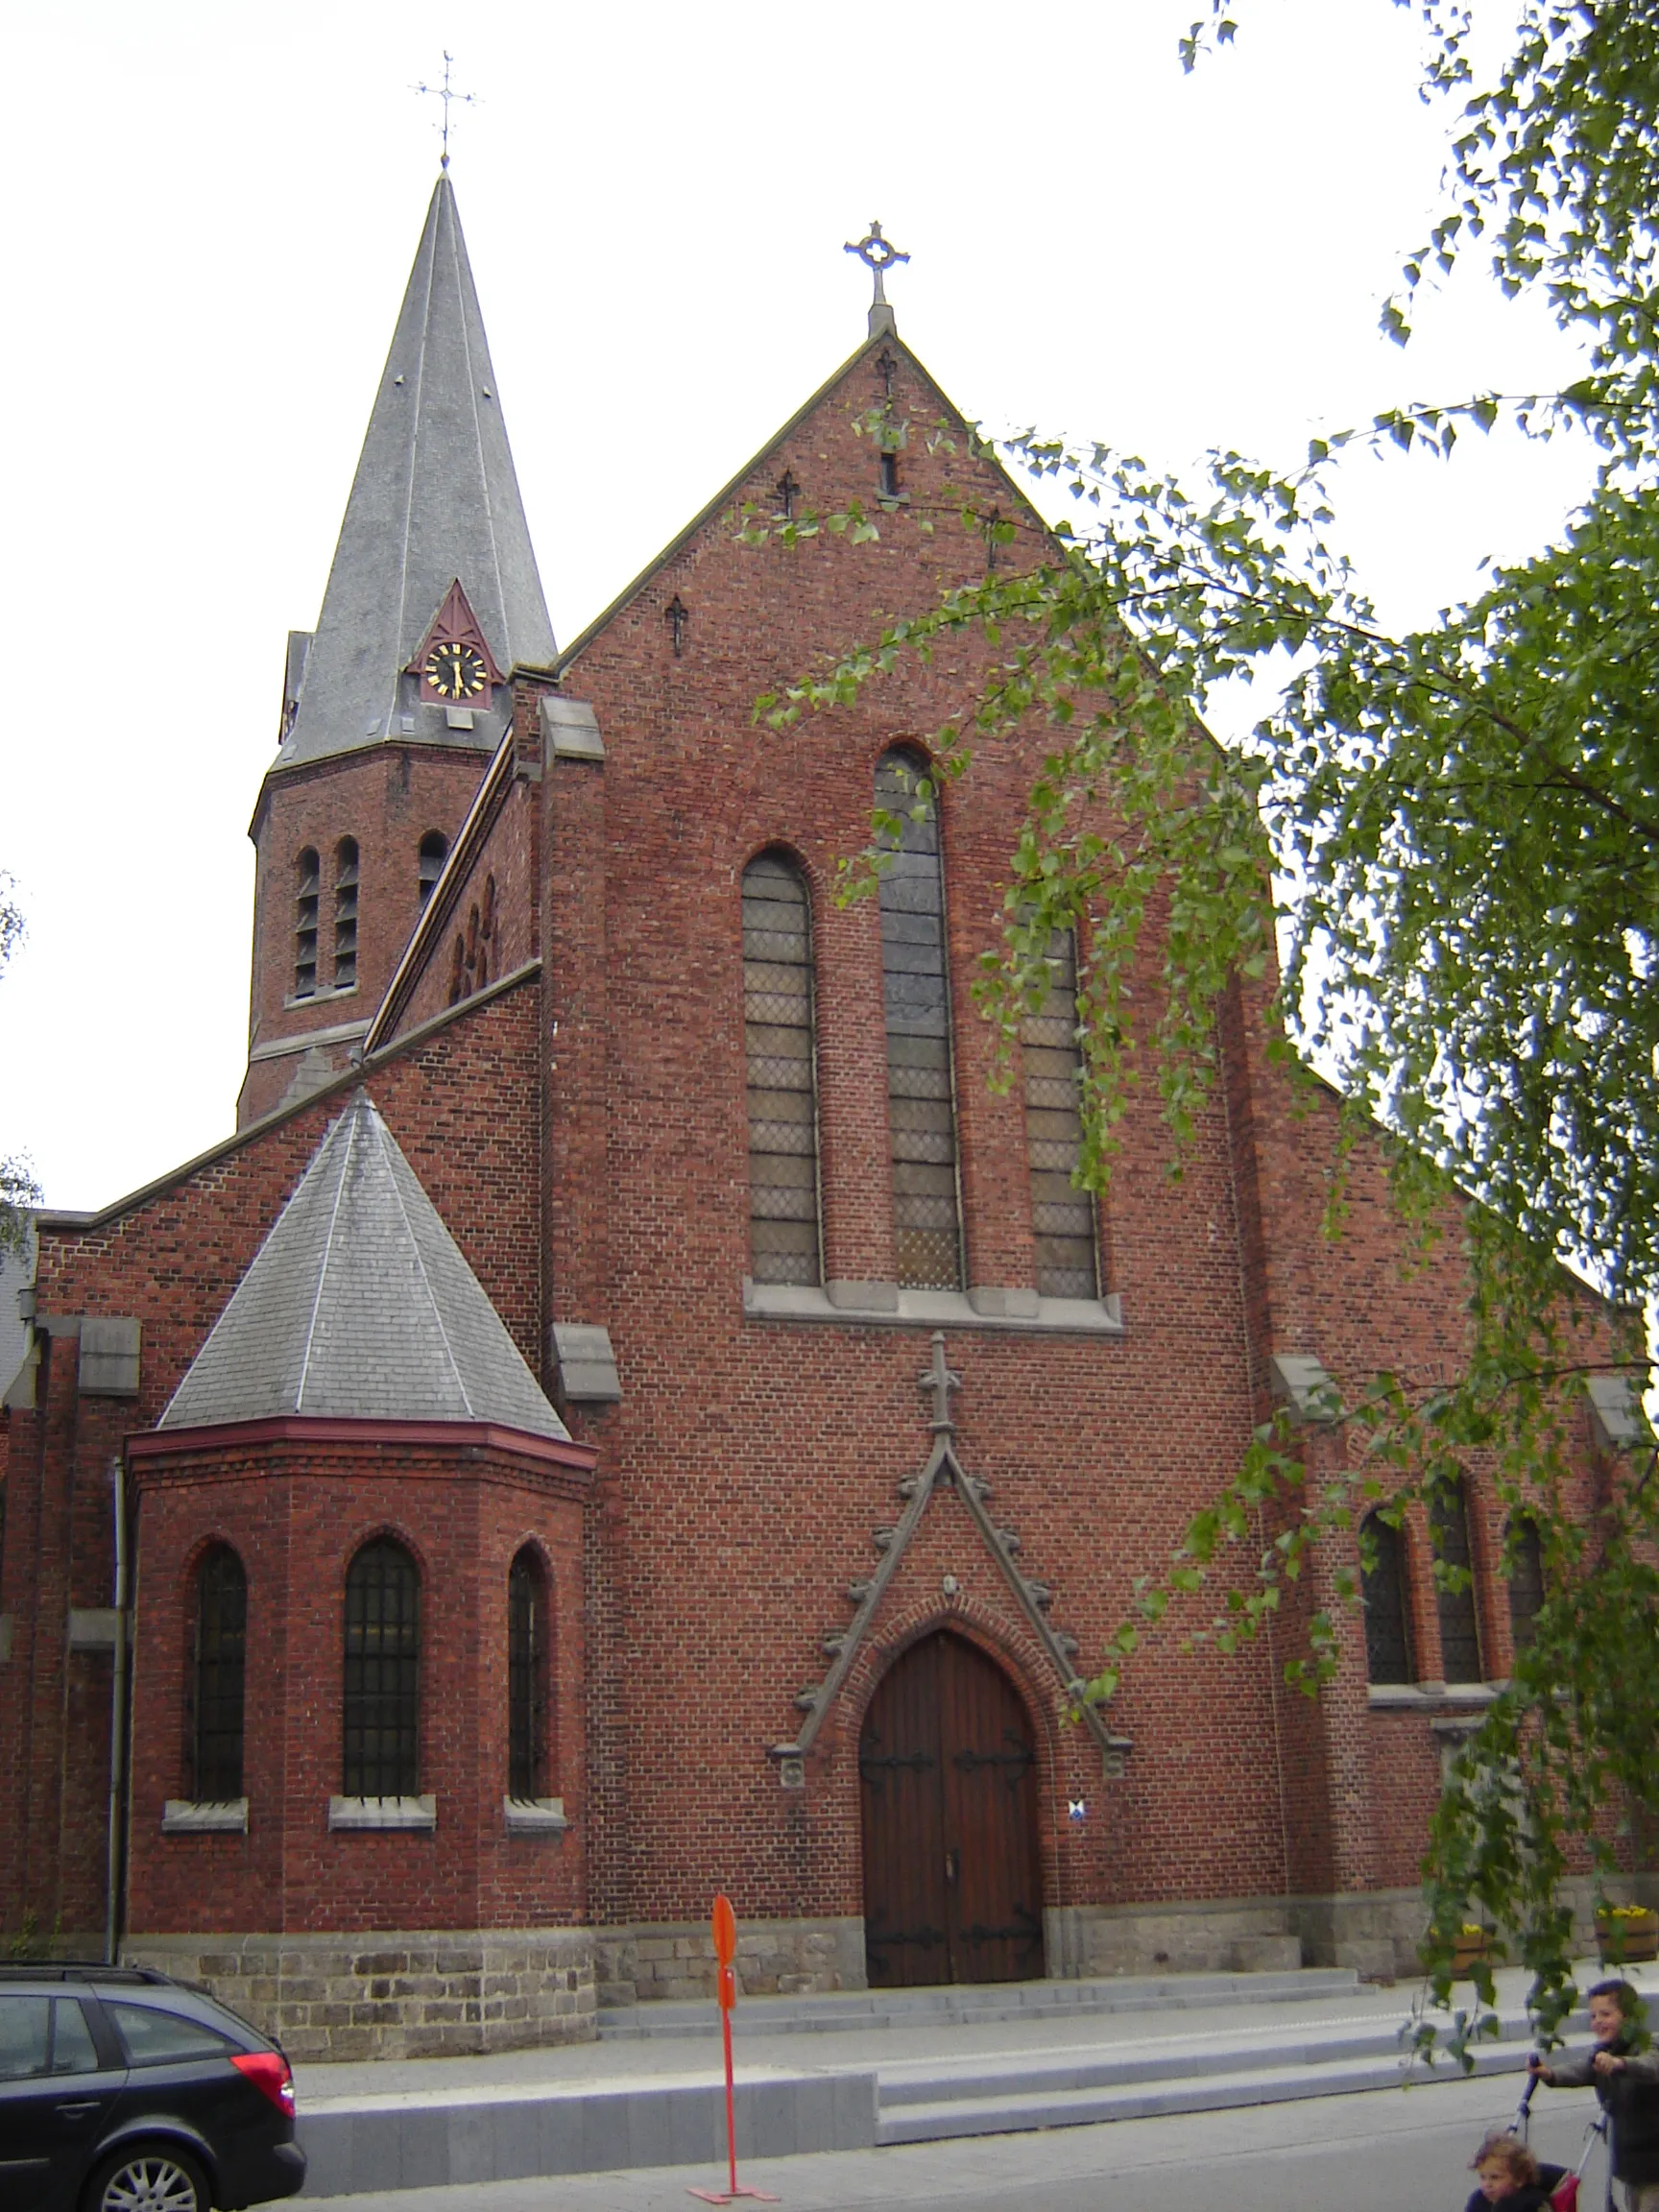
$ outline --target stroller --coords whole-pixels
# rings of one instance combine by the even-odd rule
[[[1583,2146],[1576,2167],[1572,2170],[1539,2160],[1540,2185],[1549,2193],[1553,2212],[1589,2212],[1588,2203],[1581,2203],[1580,2189],[1587,2165],[1598,2143],[1608,2143],[1608,2122],[1605,2112],[1599,2112],[1586,2126]],[[1508,2131],[1524,2144],[1527,2141],[1530,2104],[1537,2086],[1537,2076],[1529,2076],[1513,2123]],[[1605,2205],[1612,2207],[1612,2176],[1610,2159],[1605,2185]]]

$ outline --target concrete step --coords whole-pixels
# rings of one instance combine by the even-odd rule
[[[725,2166],[726,2135],[723,2083],[704,2068],[695,2074],[447,2087],[301,2099],[296,2132],[308,2159],[304,2197],[321,2197],[671,2165]],[[735,2135],[739,2161],[875,2146],[878,2082],[873,2069],[834,2072],[745,2067],[734,2088]]]
[[[1253,2065],[1218,2073],[1194,2074],[1110,2086],[1029,2086],[974,2097],[953,2095],[939,2101],[889,2104],[885,2081],[877,2128],[878,2147],[1249,2106],[1398,2087],[1405,2060],[1397,2047],[1390,2056],[1358,2056],[1310,2063]],[[1519,2087],[1527,2043],[1483,2044],[1476,2056],[1475,2073],[1482,2077],[1507,2073]],[[1420,2072],[1415,2079],[1430,2083],[1464,2079],[1456,2066],[1445,2063]]]
[[[1316,1968],[958,1985],[743,1998],[733,2012],[733,2034],[820,2033],[850,2030],[968,2022],[992,2024],[1090,2015],[1297,2002],[1344,1994],[1359,1986],[1354,1970]],[[636,2007],[602,2008],[595,2018],[601,2041],[679,2036],[709,2028],[717,2018],[711,2000],[656,2002]]]

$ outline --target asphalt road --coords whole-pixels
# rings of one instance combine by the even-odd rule
[[[1451,2082],[1247,2109],[884,2150],[758,2162],[740,2171],[739,2179],[776,2194],[787,2212],[1046,2212],[1057,2206],[1112,2212],[1283,2212],[1286,2206],[1344,2212],[1455,2212],[1470,2194],[1469,2159],[1485,2129],[1512,2117],[1520,2078],[1513,2096],[1504,2081]],[[656,2169],[325,2200],[349,2212],[690,2212],[689,2186],[720,2186],[725,2176],[706,2169]],[[1594,2100],[1590,2091],[1541,2093],[1531,2139],[1542,2156],[1575,2164]],[[1598,2150],[1586,2178],[1583,2212],[1601,2212],[1606,2163]]]

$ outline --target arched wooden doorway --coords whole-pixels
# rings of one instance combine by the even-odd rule
[[[1036,1979],[1044,1974],[1035,1733],[1018,1692],[997,1662],[956,1634],[939,1630],[903,1652],[878,1686],[864,1720],[860,1747],[867,1969],[871,1986]]]

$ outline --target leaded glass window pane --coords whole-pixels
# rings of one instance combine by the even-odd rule
[[[1542,1545],[1538,1525],[1528,1516],[1522,1515],[1510,1527],[1508,1548],[1510,1567],[1509,1604],[1513,1647],[1517,1652],[1529,1647],[1535,1637],[1537,1617],[1545,1597]]]
[[[748,866],[742,879],[743,968],[750,1175],[751,1273],[755,1282],[819,1285],[821,1278],[812,946],[807,888],[799,871],[781,855],[762,854]]]
[[[1050,989],[1042,1005],[1022,1020],[1021,1033],[1035,1262],[1035,1286],[1042,1296],[1094,1300],[1099,1293],[1094,1197],[1071,1180],[1082,1152],[1081,1085],[1082,1062],[1077,1037],[1075,940],[1070,931],[1055,931],[1049,946]]]
[[[926,762],[906,754],[888,754],[877,772],[877,803],[902,825],[897,835],[883,838],[888,854],[879,880],[894,1218],[898,1282],[904,1286],[961,1289],[963,1279],[948,966],[938,815]]]
[[[545,1586],[540,1564],[528,1548],[514,1559],[509,1577],[509,1796],[520,1799],[537,1799],[544,1793],[545,1736],[544,1686],[545,1672]]]
[[[347,1578],[344,1691],[344,1793],[349,1796],[398,1796],[418,1794],[419,1731],[420,1590],[416,1564],[399,1543],[382,1538],[364,1545],[352,1561]]]
[[[218,1545],[204,1556],[198,1575],[194,1663],[193,1796],[200,1801],[222,1802],[243,1796],[247,1591],[245,1572],[234,1551]]]
[[[1373,1514],[1365,1525],[1373,1554],[1373,1563],[1362,1567],[1362,1594],[1369,1680],[1374,1684],[1407,1684],[1413,1679],[1409,1645],[1404,1563],[1404,1544],[1401,1531]]]
[[[1477,1683],[1483,1679],[1476,1594],[1472,1576],[1460,1590],[1451,1590],[1436,1582],[1444,1680],[1450,1683]],[[1436,1555],[1445,1566],[1469,1571],[1472,1563],[1466,1499],[1460,1480],[1442,1492],[1437,1517]]]

